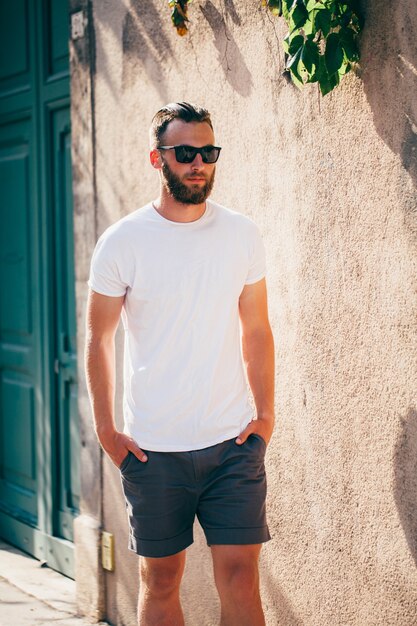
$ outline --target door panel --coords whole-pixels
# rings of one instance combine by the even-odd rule
[[[63,9],[67,15],[65,3],[54,0],[46,0],[46,7],[44,12],[45,20],[45,36],[44,40],[46,44],[45,56],[46,62],[46,77],[48,79],[62,73],[68,73],[69,59],[68,43],[69,35],[69,19],[63,19]]]
[[[2,206],[0,239],[1,261],[0,276],[2,288],[2,294],[0,310],[0,319],[2,334],[10,336],[12,342],[25,342],[32,329],[31,317],[30,270],[31,265],[30,250],[30,221],[31,205],[30,200],[29,121],[24,120],[0,128],[0,181],[2,192]]]
[[[36,497],[36,450],[33,449],[35,444],[35,415],[34,390],[29,381],[25,382],[21,377],[2,375],[1,380],[1,404],[2,414],[6,417],[7,437],[1,439],[8,442],[3,451],[3,458],[0,488],[1,498],[7,510],[12,512],[18,518],[32,523],[36,523],[37,502]],[[16,415],[22,415],[21,419],[16,419]]]
[[[30,83],[30,59],[29,20],[28,4],[26,0],[15,0],[12,2],[3,0],[0,4],[0,92],[21,90],[29,87]]]
[[[0,222],[0,275],[1,287],[0,310],[0,368],[1,430],[2,452],[0,459],[0,499],[2,508],[13,512],[17,518],[36,522],[37,515],[36,444],[36,423],[39,406],[35,400],[39,393],[38,341],[39,335],[39,299],[33,291],[33,285],[38,284],[37,267],[37,243],[34,234],[34,204],[32,199],[31,144],[31,120],[27,118],[0,126],[0,184],[2,203]]]

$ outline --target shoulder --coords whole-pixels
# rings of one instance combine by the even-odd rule
[[[256,223],[246,215],[231,209],[211,200],[209,200],[215,214],[221,222],[227,223],[234,228],[238,229],[239,231],[248,233],[249,235],[259,233],[259,229]]]
[[[104,231],[99,238],[98,245],[105,245],[120,246],[128,245],[134,240],[136,239],[137,233],[146,222],[150,206],[149,204],[138,209],[122,218],[104,230]]]

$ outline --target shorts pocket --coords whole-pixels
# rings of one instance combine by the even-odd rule
[[[126,456],[123,460],[120,466],[119,465],[119,470],[120,472],[124,472],[128,466],[131,460],[131,457],[134,456],[132,452],[130,451],[129,450]]]
[[[266,442],[263,438],[263,437],[256,433],[252,433],[251,436],[257,440],[260,441],[265,451],[267,446]]]

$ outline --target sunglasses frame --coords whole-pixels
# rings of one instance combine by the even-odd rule
[[[200,154],[204,163],[208,164],[212,164],[216,163],[220,155],[221,147],[216,146],[209,144],[200,148],[186,144],[178,144],[180,145],[166,146],[160,146],[156,149],[161,150],[169,150],[173,149],[175,153],[175,157],[178,163],[192,163],[198,154]],[[177,148],[183,148],[192,149],[195,153],[194,157],[189,161],[179,161],[177,154]],[[203,155],[203,150],[209,149],[207,148],[219,150],[215,161],[206,161]]]

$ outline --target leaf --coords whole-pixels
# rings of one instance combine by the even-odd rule
[[[310,40],[306,40],[304,44],[301,56],[301,59],[308,73],[311,75],[313,71],[319,64],[319,51],[317,43]]]
[[[291,56],[295,54],[302,46],[304,43],[304,37],[301,35],[296,35],[289,41],[288,54]]]
[[[302,84],[310,80],[313,72],[315,72],[319,63],[320,57],[317,43],[312,40],[312,36],[305,38],[301,35],[296,35],[291,40],[288,34],[286,38],[288,47],[288,52],[289,56],[286,61],[286,69],[291,71],[291,74]]]
[[[306,45],[304,45],[302,49],[301,56],[301,60],[305,68],[309,75],[312,73],[313,67],[313,60],[311,55],[306,47]]]
[[[338,75],[337,73],[332,76],[333,77],[328,77],[327,79],[319,81],[320,90],[323,96],[332,91],[339,83]]]
[[[290,33],[287,33],[283,40],[283,48],[285,53],[288,54],[289,50],[290,40]]]
[[[330,76],[326,64],[325,57],[322,55],[320,55],[319,60],[319,64],[316,71],[313,75],[307,82],[318,82],[319,84],[320,90],[323,96],[333,90],[335,86],[339,83],[339,76],[337,73]]]
[[[282,0],[267,0],[267,5],[272,14],[279,16],[283,15],[282,14]]]
[[[321,9],[316,12],[315,20],[314,22],[316,30],[321,30],[324,36],[326,38],[330,31],[331,13],[328,9]]]
[[[301,83],[303,82],[299,72],[298,66],[301,59],[301,55],[303,50],[303,42],[300,47],[287,59],[286,69],[292,70],[291,71]],[[300,38],[304,41],[301,35]]]
[[[341,66],[343,62],[343,51],[340,42],[340,38],[338,33],[331,33],[327,38],[326,42],[325,57],[326,64],[328,72],[330,76],[334,74],[338,71]]]
[[[338,71],[339,77],[341,78],[350,71],[351,67],[350,63],[344,60],[344,61],[341,67]]]
[[[300,28],[304,25],[308,18],[308,12],[303,1],[304,0],[296,0],[296,5],[292,12],[291,17],[293,24],[293,30]]]
[[[303,46],[301,46],[293,55],[288,58],[286,66],[286,69],[292,69],[293,73],[294,71],[294,65],[298,65],[298,63],[301,58],[302,50],[303,50]]]
[[[169,6],[171,9],[171,20],[177,31],[180,36],[184,36],[187,32],[188,28],[186,22],[190,22],[187,16],[188,2],[192,0],[169,0]]]
[[[304,82],[301,78],[296,68],[295,67],[296,71],[295,72],[290,70],[289,72],[290,74],[291,80],[295,86],[296,86],[301,90],[305,83]]]
[[[186,14],[182,8],[180,4],[177,4],[176,6],[176,10],[183,19],[184,21],[188,21],[187,15]]]
[[[282,0],[282,9],[283,15],[289,26],[291,8],[293,3],[293,0]]]
[[[357,37],[354,31],[350,28],[344,28],[339,31],[340,41],[347,60],[352,61],[359,61],[359,53],[357,43]]]
[[[317,0],[307,0],[305,4],[308,12],[309,12],[321,5]]]
[[[315,23],[314,25],[315,18],[316,12],[317,14],[317,9],[313,9],[308,12],[308,18],[302,28],[303,30],[304,35],[307,36],[312,35],[310,36],[314,37],[316,33]]]
[[[339,14],[343,14],[346,13],[350,11],[350,8],[348,4],[346,3],[338,2],[338,10]]]

